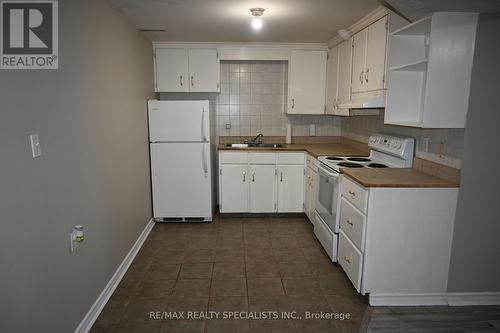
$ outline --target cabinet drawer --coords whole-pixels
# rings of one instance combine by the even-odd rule
[[[342,178],[341,189],[342,196],[346,198],[350,202],[357,208],[361,210],[364,213],[366,213],[367,203],[368,191],[356,183],[351,180],[347,177],[343,176]]]
[[[304,164],[304,153],[278,153],[277,156],[277,164]]]
[[[339,263],[351,281],[358,292],[360,292],[361,279],[362,269],[362,264],[363,258],[361,253],[341,229],[340,231],[339,240],[338,259]]]
[[[267,153],[249,153],[249,163],[252,164],[275,164],[276,162],[276,154],[271,152]]]
[[[340,226],[343,231],[361,251],[364,251],[364,239],[365,229],[366,217],[344,198],[343,197],[341,201],[340,222]]]
[[[220,157],[220,163],[223,164],[247,164],[248,162],[248,153],[244,152],[221,152]]]

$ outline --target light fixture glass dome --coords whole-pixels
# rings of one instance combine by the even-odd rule
[[[258,7],[260,8],[251,8],[250,10],[253,17],[254,17],[252,21],[252,26],[254,30],[259,30],[262,28],[263,24],[262,19],[261,21],[260,16],[262,16],[265,10],[266,9],[262,8]]]
[[[252,25],[253,29],[258,30],[260,30],[262,28],[263,24],[262,20],[259,18],[254,18],[252,21]]]

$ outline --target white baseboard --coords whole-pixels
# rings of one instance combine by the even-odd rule
[[[151,219],[146,225],[142,232],[130,250],[113,275],[97,299],[91,307],[76,329],[74,333],[88,333],[111,296],[123,277],[135,257],[139,251],[154,225],[153,219]]]
[[[439,305],[462,306],[496,305],[500,305],[500,292],[476,292],[472,293],[463,293],[411,294],[369,294],[369,303],[373,306],[426,306]]]
[[[448,293],[448,301],[449,305],[454,306],[459,306],[482,305],[500,305],[500,292],[470,292],[468,293]]]
[[[437,293],[435,294],[369,294],[369,301],[370,305],[375,306],[409,306],[432,305],[448,305],[446,293]]]

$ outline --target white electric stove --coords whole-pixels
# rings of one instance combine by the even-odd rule
[[[314,225],[314,233],[330,257],[332,261],[337,261],[337,250],[339,226],[340,219],[338,214],[340,203],[339,176],[343,168],[408,168],[412,167],[414,150],[414,138],[399,137],[382,134],[374,134],[369,139],[370,155],[366,157],[340,156],[322,156],[317,159],[321,162],[318,169],[320,180],[318,198],[316,205],[316,215]]]
[[[375,134],[370,137],[368,145],[371,149],[370,156],[366,157],[334,156],[322,156],[318,158],[320,162],[337,172],[342,168],[385,168],[389,167],[404,168],[412,167],[414,148],[414,139],[392,136],[381,134]]]

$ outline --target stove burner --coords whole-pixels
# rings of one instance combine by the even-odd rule
[[[388,168],[388,166],[380,163],[371,163],[367,165],[369,166],[367,167],[376,168]]]
[[[343,158],[331,156],[329,156],[324,159],[338,161],[343,160]]]
[[[360,157],[352,157],[347,159],[350,161],[359,162],[367,162],[372,161],[368,158]]]
[[[342,162],[337,164],[340,167],[357,168],[361,168],[364,166],[356,163],[346,162]]]

